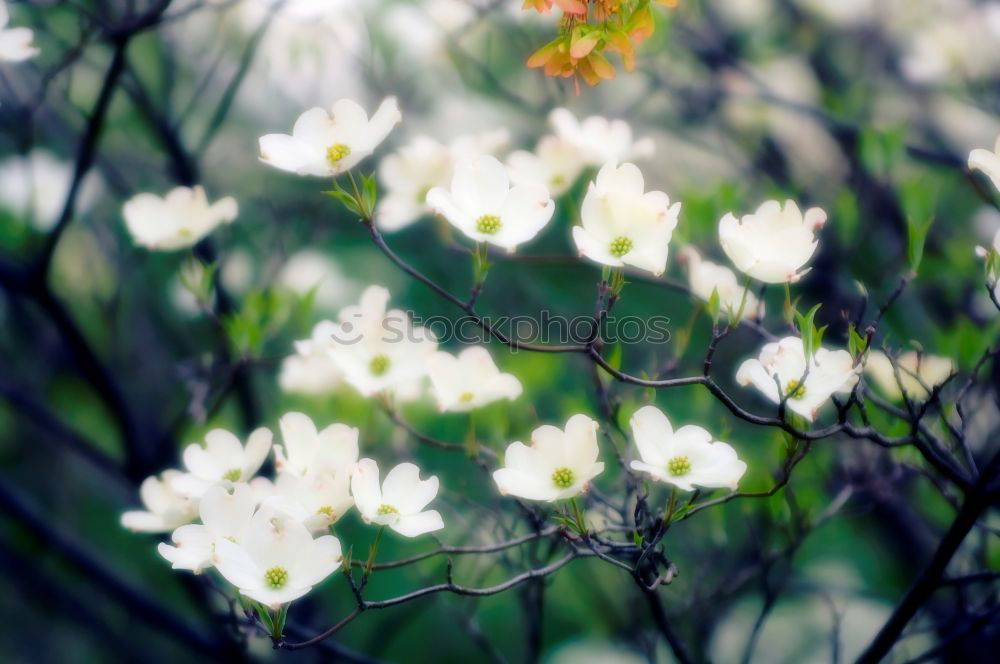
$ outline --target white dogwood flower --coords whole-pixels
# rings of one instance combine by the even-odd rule
[[[609,120],[600,116],[592,116],[580,121],[566,108],[556,108],[550,114],[548,119],[559,137],[578,149],[586,163],[593,166],[602,166],[607,163],[650,157],[654,151],[654,144],[651,138],[645,138],[635,141],[631,127],[621,119]]]
[[[743,362],[736,374],[737,383],[744,386],[752,384],[770,400],[778,404],[784,396],[788,408],[810,421],[814,419],[820,407],[836,393],[850,393],[857,381],[861,366],[855,366],[852,356],[845,350],[817,349],[807,363],[801,338],[795,337],[786,337],[781,340],[764,345],[758,359],[749,359]]]
[[[258,503],[253,491],[245,484],[238,484],[233,486],[231,491],[223,485],[215,485],[206,490],[199,503],[199,512],[202,523],[184,525],[176,529],[171,536],[174,545],[163,543],[158,544],[158,552],[172,564],[172,568],[188,570],[198,573],[214,565],[216,542],[221,538],[237,543],[243,540]]]
[[[164,198],[150,193],[139,193],[124,204],[123,213],[126,225],[136,244],[155,250],[174,250],[192,246],[210,233],[220,224],[232,222],[238,214],[238,203],[231,197],[223,198],[210,205],[202,186],[173,188]]]
[[[33,30],[23,27],[7,27],[10,19],[7,4],[4,0],[0,0],[0,61],[15,62],[20,62],[38,55],[39,49],[33,46]]]
[[[600,264],[618,267],[629,265],[659,275],[665,270],[669,251],[668,245],[677,222],[681,203],[671,204],[668,195],[659,191],[644,192],[644,177],[635,165],[628,163],[618,166],[614,163],[607,163],[598,173],[595,181],[591,182],[583,202],[581,212],[582,226],[573,226],[573,238],[577,248],[582,255]]]
[[[597,441],[598,422],[582,414],[576,414],[569,419],[564,430],[552,425],[544,425],[534,430],[531,437],[532,443],[530,447],[520,442],[513,442],[507,447],[504,457],[504,467],[493,473],[493,478],[501,493],[531,500],[548,501],[570,498],[586,490],[591,480],[603,471],[605,465],[599,461],[599,449]]]
[[[547,188],[538,183],[510,186],[510,179],[504,166],[494,157],[486,155],[474,160],[465,160],[456,165],[449,189],[434,187],[427,193],[426,202],[431,208],[468,237],[478,242],[487,242],[514,251],[517,246],[534,238],[553,216],[555,206]]]
[[[742,309],[742,318],[754,318],[763,315],[763,309],[756,296],[743,285],[740,285],[735,273],[727,267],[703,259],[694,247],[686,246],[679,253],[678,258],[687,268],[689,286],[693,294],[707,303],[715,291],[718,295],[721,314],[732,319]]]
[[[353,469],[353,463],[349,468],[345,467],[332,472],[325,472],[300,476],[287,472],[280,472],[275,482],[271,483],[267,480],[257,482],[254,488],[264,507],[277,509],[299,520],[314,534],[326,532],[330,526],[337,522],[354,504],[350,491],[350,480]]]
[[[214,429],[205,434],[205,444],[194,443],[187,445],[182,454],[182,460],[189,473],[175,478],[173,485],[173,489],[185,495],[197,497],[203,495],[208,488],[216,484],[225,483],[230,484],[250,481],[264,462],[271,448],[273,433],[268,429],[262,427],[252,432],[244,446],[236,436],[230,432],[222,429]]]
[[[630,420],[633,436],[642,461],[631,461],[630,468],[649,474],[653,479],[672,484],[685,491],[693,491],[695,487],[736,489],[738,482],[747,469],[746,463],[738,459],[736,452],[729,444],[719,441],[714,442],[711,434],[700,426],[686,425],[674,431],[666,415],[654,406],[645,406],[637,411]]]
[[[896,369],[886,353],[874,350],[869,353],[864,370],[871,376],[882,391],[893,401],[901,401],[904,393],[911,400],[925,400],[929,395],[928,389],[932,389],[946,381],[956,369],[954,362],[950,358],[910,351],[899,354],[895,359]]]
[[[242,542],[236,543],[226,539],[217,540],[215,548],[215,565],[217,570],[244,595],[272,608],[277,608],[304,595],[338,568],[342,561],[341,544],[335,536],[327,535],[314,539],[307,528],[293,517],[276,510],[260,509],[253,517]]]
[[[135,532],[168,532],[194,520],[198,513],[198,503],[190,498],[179,494],[171,487],[174,481],[184,474],[176,470],[166,470],[159,477],[151,476],[145,479],[140,486],[139,494],[145,510],[126,511],[121,517],[122,526]]]
[[[292,355],[284,358],[281,365],[278,381],[280,388],[286,393],[318,396],[329,394],[342,384],[342,378],[341,373],[325,350],[307,355]]]
[[[341,99],[335,103],[330,113],[319,107],[311,108],[298,117],[291,135],[269,134],[259,139],[261,161],[277,168],[302,175],[333,177],[348,171],[372,153],[402,118],[395,97],[389,97],[384,100],[371,119],[360,105],[349,99]]]
[[[987,149],[978,148],[971,151],[968,158],[968,166],[970,170],[980,170],[990,179],[999,192],[1000,190],[1000,136],[998,136],[993,152]]]
[[[311,419],[303,413],[289,412],[282,416],[279,422],[283,443],[275,445],[276,466],[279,472],[287,472],[300,477],[313,474],[340,473],[350,474],[357,462],[359,454],[359,430],[340,423],[333,423],[319,432]]]
[[[426,203],[427,194],[433,187],[447,184],[452,172],[452,155],[446,146],[431,138],[424,136],[417,136],[408,144],[383,159],[379,165],[378,172],[385,189],[376,209],[375,220],[380,229],[391,232],[404,228],[430,211]]]
[[[442,351],[436,352],[428,357],[427,368],[433,391],[441,411],[463,412],[475,409],[501,399],[516,399],[522,392],[522,386],[519,380],[511,374],[500,372],[486,348],[479,346],[472,346],[461,351],[457,357]]]
[[[379,173],[386,192],[381,195],[375,216],[375,222],[382,231],[393,232],[406,227],[433,211],[427,204],[426,195],[433,187],[445,187],[451,181],[456,163],[476,159],[484,155],[493,155],[509,141],[509,134],[504,128],[481,133],[458,136],[446,145],[426,136],[418,136],[396,152],[385,157],[379,165]]]
[[[414,326],[405,312],[399,309],[385,310],[390,296],[386,288],[371,286],[362,293],[360,304],[347,307],[340,312],[338,324],[328,326],[327,350],[348,383],[365,396],[387,391],[408,390],[426,374],[425,359],[437,349],[437,342],[425,328]]]
[[[731,213],[727,213],[720,222],[719,229],[720,242],[726,254],[737,268],[752,277],[767,283],[797,282],[809,269],[802,270],[819,245],[814,233],[826,223],[827,215],[821,208],[810,208],[803,215],[795,202],[791,200],[786,201],[784,207],[777,201],[771,200],[764,203],[752,214],[738,219]]]
[[[568,190],[574,183],[586,165],[578,147],[562,138],[552,135],[541,138],[533,152],[523,150],[515,151],[509,155],[506,163],[512,183],[516,185],[542,183],[547,186],[552,196],[557,197]]]
[[[30,219],[31,226],[40,231],[49,231],[58,221],[73,178],[74,165],[43,148],[37,148],[24,155],[13,155],[0,162],[0,206],[18,215]],[[100,175],[92,169],[83,179],[76,201],[75,214],[84,215],[91,209],[101,194],[103,187]]]
[[[379,468],[373,459],[361,459],[351,481],[352,494],[359,512],[365,522],[389,527],[398,533],[407,537],[413,537],[438,530],[444,527],[441,515],[435,510],[423,510],[436,496],[439,489],[439,482],[436,475],[420,481],[418,467],[411,463],[401,463],[388,472],[380,488],[379,481]]]

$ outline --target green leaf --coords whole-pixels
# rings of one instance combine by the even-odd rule
[[[707,302],[706,309],[712,321],[714,326],[718,324],[720,313],[720,297],[716,288],[714,288]]]
[[[804,315],[798,312],[795,313],[796,324],[800,334],[803,343],[804,353],[807,358],[811,357],[820,344],[826,326],[821,330],[817,330],[814,323],[815,315],[822,305],[817,303]]]

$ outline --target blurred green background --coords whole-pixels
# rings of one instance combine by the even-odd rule
[[[969,369],[999,332],[973,246],[989,243],[1000,222],[996,190],[963,167],[970,148],[992,146],[1000,130],[1000,20],[992,3],[958,1],[683,0],[677,10],[656,9],[657,31],[639,50],[637,71],[583,91],[524,67],[526,56],[554,35],[554,20],[519,10],[519,2],[325,2],[319,14],[299,13],[302,3],[235,2],[174,2],[159,23],[131,38],[82,199],[43,276],[25,271],[46,245],[55,214],[22,201],[24,184],[0,185],[0,498],[0,564],[5,569],[0,645],[8,662],[170,661],[199,656],[230,634],[223,597],[192,576],[172,571],[155,551],[156,538],[123,531],[118,514],[138,504],[137,481],[177,461],[180,448],[216,426],[244,435],[292,410],[361,428],[362,454],[389,465],[408,458],[441,478],[442,542],[477,545],[505,538],[519,516],[483,473],[460,455],[423,447],[347,386],[324,398],[285,394],[277,384],[280,362],[320,319],[331,318],[371,283],[389,287],[395,305],[425,317],[459,313],[383,258],[358,220],[321,192],[328,183],[272,170],[256,161],[258,136],[287,130],[302,110],[350,96],[372,110],[385,95],[398,95],[404,120],[360,171],[372,172],[383,156],[423,132],[444,143],[462,134],[507,128],[510,149],[533,147],[553,107],[626,119],[637,135],[655,139],[656,156],[639,162],[648,185],[683,203],[666,280],[632,280],[615,313],[670,317],[671,342],[607,349],[632,374],[699,373],[712,323],[676,285],[687,277],[673,258],[685,243],[727,265],[716,239],[718,219],[727,212],[748,213],[766,198],[791,198],[829,211],[811,273],[792,290],[804,309],[818,302],[829,346],[845,347],[847,326],[868,296],[869,317],[906,272],[907,221],[933,219],[918,277],[889,312],[879,338],[895,349],[918,344]],[[770,498],[730,502],[673,527],[665,546],[680,575],[659,593],[672,623],[701,661],[740,662],[762,605],[769,610],[750,660],[764,662],[847,661],[865,646],[933,549],[953,511],[910,449],[885,451],[868,442],[837,438],[817,442],[785,490]],[[673,661],[630,577],[597,559],[576,560],[546,582],[542,624],[524,624],[534,585],[480,600],[443,595],[364,615],[337,635],[336,651],[273,652],[264,637],[249,642],[252,659],[431,661],[523,660],[530,633],[540,631],[542,659],[554,662]],[[95,1],[11,3],[12,25],[32,27],[41,54],[30,63],[0,65],[0,181],[16,161],[46,151],[70,169],[113,53],[108,35],[151,2]],[[135,193],[194,183],[240,201],[239,218],[212,236],[211,249],[231,310],[213,318],[182,287],[179,275],[192,251],[153,253],[133,245],[121,220],[121,204]],[[496,314],[592,315],[600,268],[576,259],[569,233],[587,182],[581,177],[538,239],[494,265],[477,308]],[[562,423],[575,412],[599,415],[590,362],[581,356],[514,353],[492,343],[497,365],[521,378],[524,396],[476,412],[476,437],[498,452],[542,423]],[[699,386],[660,391],[610,384],[623,424],[637,407],[654,401],[678,424],[699,423],[733,445],[750,466],[740,488],[766,490],[783,461],[783,436],[739,421]],[[434,280],[463,295],[472,284],[472,265],[455,233],[428,217],[387,238],[390,246]],[[455,578],[468,586],[493,584],[547,560],[548,542],[487,556],[455,557]],[[354,607],[347,584],[336,575],[292,608],[289,621],[307,635],[334,623]],[[763,342],[743,327],[721,344],[713,374],[741,405],[763,415],[774,410],[753,391],[734,385],[735,368]],[[374,575],[366,596],[384,598],[444,579],[445,558]],[[439,415],[426,397],[401,409],[416,430],[459,443],[470,430],[467,416]],[[362,558],[375,532],[352,513],[336,526],[344,545]],[[973,418],[984,445],[995,444],[997,405],[984,393]],[[288,265],[303,250],[325,258],[318,292]],[[378,557],[389,560],[430,549],[433,542],[386,536]],[[606,439],[600,441],[608,470],[595,481],[602,495],[622,490],[623,477]],[[995,530],[974,532],[968,544],[994,571],[1000,562]],[[928,628],[904,640],[894,657],[916,656],[944,636]],[[783,335],[783,291],[767,290],[767,329]],[[42,173],[38,200],[59,202],[66,193],[54,171]],[[815,531],[811,526],[846,488],[850,499]],[[947,618],[948,596],[940,595],[926,613]],[[667,490],[653,485],[651,504],[664,504]],[[126,435],[141,452],[126,459]],[[178,635],[190,629],[206,647]]]

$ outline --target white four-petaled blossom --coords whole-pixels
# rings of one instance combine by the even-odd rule
[[[211,486],[199,501],[199,512],[202,523],[182,525],[171,534],[173,545],[161,542],[158,546],[159,553],[172,564],[173,569],[185,569],[197,573],[214,565],[216,543],[220,538],[239,543],[243,540],[257,506],[257,500],[252,490],[245,483],[232,486],[232,491],[222,485]]]
[[[518,184],[512,187],[505,167],[494,157],[485,155],[473,160],[465,160],[457,164],[449,188],[434,187],[427,194],[426,201],[429,207],[468,237],[478,242],[487,242],[512,251],[519,245],[534,238],[551,219],[555,206],[547,188],[540,183]]]
[[[279,472],[288,472],[299,477],[314,474],[351,474],[359,456],[359,430],[340,423],[333,423],[319,432],[311,419],[303,413],[290,412],[281,417],[279,424],[282,436],[282,444],[275,446],[276,466]]]
[[[737,371],[736,380],[741,385],[753,385],[772,401],[779,404],[783,398],[788,408],[810,421],[814,419],[820,407],[836,393],[849,393],[857,382],[861,367],[855,365],[853,357],[847,351],[819,348],[807,362],[802,341],[799,337],[786,337],[776,342],[768,343],[762,349],[758,358],[745,360]]]
[[[1000,136],[998,136],[993,152],[987,149],[978,148],[971,151],[968,158],[968,166],[970,170],[980,170],[990,179],[999,192],[1000,190]]]
[[[140,486],[139,492],[145,511],[137,510],[125,512],[121,517],[121,526],[136,532],[168,532],[195,519],[198,513],[198,503],[190,498],[179,494],[171,486],[183,473],[176,470],[166,470],[159,476],[151,476],[145,479]]]
[[[669,241],[677,224],[681,203],[671,203],[667,194],[659,191],[644,192],[644,177],[635,165],[628,163],[618,166],[613,162],[605,165],[598,173],[595,181],[590,184],[582,205],[581,216],[582,226],[573,227],[573,238],[579,253],[598,263],[617,267],[628,265],[659,275],[665,270],[669,251]]]
[[[558,137],[575,147],[581,153],[586,164],[594,166],[602,166],[609,162],[616,162],[652,156],[654,150],[653,141],[649,137],[634,141],[632,129],[625,121],[618,119],[610,120],[600,116],[592,116],[580,121],[566,108],[557,108],[550,113],[549,119]]]
[[[322,334],[326,336],[326,349],[348,383],[365,396],[387,391],[411,390],[414,382],[422,379],[426,372],[425,359],[438,348],[432,333],[422,327],[414,326],[405,312],[398,309],[386,310],[390,294],[386,289],[378,286],[369,286],[362,294],[359,305],[347,307],[340,312],[339,324],[325,323]]]
[[[795,201],[787,200],[783,206],[777,201],[771,200],[762,204],[754,213],[738,219],[731,213],[725,215],[719,223],[719,238],[724,251],[737,268],[752,277],[767,283],[797,282],[808,270],[802,269],[812,256],[819,244],[814,233],[826,223],[827,215],[821,208],[810,208],[803,215]]]
[[[928,389],[932,389],[946,381],[955,370],[955,363],[950,358],[910,351],[899,354],[893,361],[882,351],[871,351],[866,361],[865,370],[875,381],[884,393],[894,401],[901,401],[904,393],[908,398],[916,400],[925,400],[929,395]]]
[[[200,186],[192,187],[178,187],[172,190],[164,197],[149,193],[139,193],[124,204],[123,213],[127,228],[137,244],[154,250],[174,250],[194,245],[221,224],[232,222],[238,214],[238,203],[231,197],[225,197],[212,204],[208,202],[204,189]]]
[[[192,443],[183,450],[182,459],[189,473],[177,477],[173,482],[173,489],[185,495],[199,497],[213,484],[247,482],[254,476],[266,459],[271,449],[273,433],[268,429],[262,427],[252,432],[248,438],[245,447],[233,433],[222,429],[214,429],[205,434],[205,444]]]
[[[371,119],[360,105],[350,99],[341,99],[335,103],[330,113],[319,107],[310,108],[298,118],[290,135],[270,134],[259,138],[260,160],[276,168],[302,175],[332,177],[346,172],[372,153],[402,118],[395,97],[389,97],[384,100]]]
[[[9,16],[7,4],[4,0],[0,0],[0,61],[19,62],[32,58],[40,52],[33,44],[33,32],[30,28],[18,27],[8,28]]]
[[[735,273],[727,267],[703,259],[693,247],[683,247],[677,258],[687,267],[690,288],[693,294],[706,302],[710,300],[713,292],[717,292],[721,313],[730,319],[742,311],[741,318],[755,318],[763,315],[763,308],[756,297],[746,286],[740,285]]]
[[[684,426],[674,431],[666,415],[654,406],[645,406],[637,411],[630,420],[633,436],[642,461],[632,461],[630,465],[632,469],[646,473],[656,480],[672,484],[685,491],[693,491],[695,487],[736,489],[739,480],[747,469],[747,464],[739,459],[733,447],[722,441],[714,442],[711,434],[702,427],[691,425]]]
[[[435,510],[423,510],[437,495],[440,484],[436,475],[420,481],[418,467],[411,463],[402,463],[390,470],[380,486],[379,481],[379,468],[373,459],[361,459],[352,478],[351,487],[356,506],[365,522],[389,527],[398,533],[407,537],[413,537],[438,530],[444,527],[441,515]]]
[[[501,399],[516,399],[522,392],[522,386],[519,380],[511,374],[500,372],[486,348],[479,346],[473,346],[463,350],[456,356],[440,351],[428,356],[427,367],[434,395],[441,411],[469,411]]]
[[[339,471],[317,473],[300,476],[287,472],[281,472],[274,483],[260,477],[254,488],[262,497],[262,504],[266,507],[277,509],[299,520],[313,533],[324,533],[345,514],[354,504],[350,491],[350,480],[353,470],[353,464],[350,470],[344,469]]]
[[[341,544],[335,536],[327,535],[314,539],[306,526],[291,516],[276,510],[260,508],[253,517],[242,541],[238,543],[220,538],[215,544],[215,568],[244,595],[274,609],[304,595],[338,568],[342,561]]]
[[[530,500],[549,501],[570,498],[586,490],[591,480],[603,471],[605,465],[598,460],[597,423],[586,415],[576,414],[569,419],[564,430],[552,425],[543,425],[532,432],[530,448],[519,441],[509,444],[504,456],[504,467],[493,473],[493,478],[502,494],[516,496]]]
[[[551,196],[556,197],[567,191],[574,183],[585,166],[580,150],[573,144],[557,136],[544,136],[538,143],[534,152],[522,150],[516,151],[508,155],[506,163],[511,180],[515,185],[524,184],[543,184],[549,189]]]

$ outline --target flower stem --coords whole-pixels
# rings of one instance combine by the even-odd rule
[[[383,534],[387,526],[382,525],[378,530],[374,540],[370,548],[368,558],[365,567],[363,577],[363,581],[367,580],[371,573],[380,543]]]
[[[677,490],[676,487],[672,487],[670,496],[664,518],[664,522],[665,526],[669,526],[673,517],[676,505]]]

